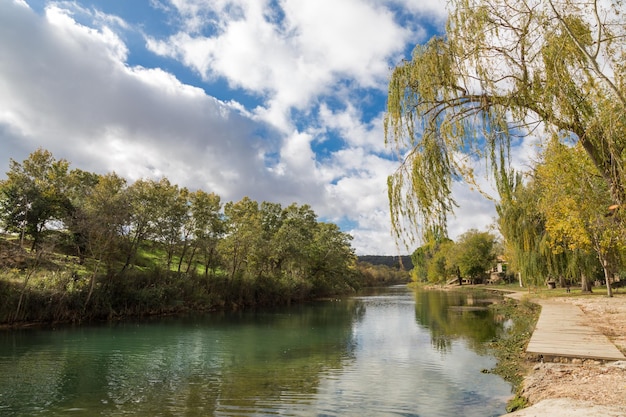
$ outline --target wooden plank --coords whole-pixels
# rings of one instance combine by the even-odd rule
[[[591,326],[586,323],[584,314],[578,306],[572,304],[547,300],[535,300],[541,305],[542,309],[538,322],[526,350],[528,353],[546,356],[606,360],[625,360],[626,358],[607,337]]]

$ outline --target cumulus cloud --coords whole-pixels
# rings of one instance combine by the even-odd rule
[[[78,24],[68,12],[51,5],[43,18],[24,7],[4,7],[0,19],[3,58],[0,63],[0,122],[5,132],[12,132],[12,142],[19,140],[24,148],[46,147],[83,168],[100,172],[113,170],[129,178],[167,176],[174,182],[219,192],[227,198],[256,193],[259,198],[263,189],[274,188],[278,179],[265,166],[265,155],[280,140],[274,130],[241,114],[236,107],[207,96],[202,89],[183,84],[171,74],[157,68],[131,67],[125,64],[127,51],[123,41],[106,27],[90,28]],[[3,160],[13,156],[10,148],[4,148]]]
[[[385,88],[391,58],[395,56],[398,62],[407,42],[416,34],[398,25],[390,9],[380,4],[353,0],[334,1],[330,0],[303,1],[291,0],[276,2],[254,0],[196,1],[173,1],[183,21],[180,31],[166,39],[148,38],[148,47],[156,53],[178,59],[207,79],[222,77],[234,88],[240,88],[263,97],[267,104],[258,110],[258,115],[286,131],[292,128],[289,118],[290,109],[306,109],[320,95],[332,93],[340,79],[348,78],[361,87]]]
[[[0,167],[7,168],[9,157],[20,161],[39,146],[50,150],[58,158],[67,158],[75,167],[96,172],[115,172],[130,179],[165,176],[180,185],[216,192],[225,200],[237,200],[246,195],[260,201],[309,203],[323,219],[335,221],[354,236],[354,245],[359,254],[397,254],[390,231],[385,178],[397,167],[384,145],[382,130],[385,91],[390,68],[427,35],[425,26],[442,24],[442,2],[411,2],[407,0],[314,0],[151,0],[150,5],[166,16],[167,31],[150,32],[146,26],[129,23],[124,17],[104,12],[87,0],[48,3],[44,10],[32,10],[25,1],[11,0],[0,3]],[[143,53],[153,59],[142,61],[129,33],[144,35]],[[196,76],[181,76],[160,64],[165,61],[188,68]],[[210,95],[220,84],[229,87],[220,94]]]

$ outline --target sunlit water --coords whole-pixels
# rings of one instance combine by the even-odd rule
[[[89,327],[64,327],[52,330],[25,330],[0,333],[0,416],[261,416],[270,415],[305,416],[497,416],[505,413],[505,402],[511,394],[511,387],[496,375],[482,372],[496,365],[484,345],[502,329],[489,312],[479,308],[481,300],[455,293],[435,292],[411,292],[400,286],[377,294],[270,311],[150,320]]]

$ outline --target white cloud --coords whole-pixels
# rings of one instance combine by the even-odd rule
[[[320,105],[319,116],[321,125],[330,130],[336,130],[349,146],[353,146],[362,147],[371,152],[387,153],[390,151],[385,146],[383,139],[384,135],[383,128],[383,117],[382,113],[377,117],[366,123],[363,122],[362,114],[350,103],[347,104],[345,109],[340,111],[333,111],[324,103]]]
[[[385,88],[389,69],[389,60],[396,55],[397,61],[408,40],[415,34],[397,24],[391,11],[381,5],[354,0],[333,1],[329,0],[304,1],[298,0],[286,0],[279,2],[281,10],[272,9],[268,1],[246,0],[205,2],[173,2],[186,22],[181,31],[165,40],[148,38],[148,47],[156,53],[179,59],[207,79],[222,77],[233,87],[240,88],[263,97],[267,104],[257,112],[259,116],[287,131],[293,129],[288,119],[291,108],[306,109],[319,95],[332,93],[339,80],[347,78],[357,83],[358,87]],[[208,13],[216,18],[205,20],[213,31],[210,35],[204,35],[197,22]]]
[[[242,115],[231,106],[208,96],[200,89],[183,84],[164,70],[127,66],[124,61],[126,54],[124,44],[106,28],[96,29],[84,27],[72,20],[69,14],[54,7],[49,8],[44,19],[25,8],[4,7],[0,18],[3,58],[0,62],[0,123],[5,131],[13,132],[14,137],[19,137],[23,147],[46,147],[84,169],[92,169],[99,172],[112,170],[130,177],[167,175],[172,181],[191,186],[207,188],[232,198],[274,187],[274,179],[267,170],[263,158],[266,147],[271,147],[277,136],[268,128],[263,139],[256,134],[265,127]],[[10,149],[5,149],[1,157],[8,161]]]
[[[399,61],[408,44],[423,40],[424,33],[418,23],[399,25],[397,8],[402,2],[344,0],[340,2],[286,0],[273,3],[282,7],[271,9],[269,1],[199,0],[151,1],[162,11],[176,11],[169,22],[181,22],[174,35],[162,39],[147,33],[148,47],[162,56],[173,57],[203,76],[205,85],[189,86],[165,69],[128,64],[133,52],[124,31],[142,32],[144,28],[133,28],[119,16],[108,15],[76,2],[50,4],[42,17],[19,1],[0,3],[0,164],[6,168],[9,158],[21,160],[39,146],[50,150],[58,158],[67,158],[75,167],[96,172],[115,172],[130,179],[165,176],[178,185],[218,192],[224,200],[237,200],[247,195],[260,201],[309,203],[322,218],[347,224],[359,254],[397,254],[390,232],[385,178],[395,169],[395,163],[385,158],[382,133],[382,108],[365,117],[362,110],[363,90],[384,94],[390,66]],[[227,98],[221,102],[204,91],[218,77],[256,101],[254,109]],[[337,137],[342,141],[320,156],[314,150]],[[429,5],[425,10],[404,9],[404,17],[414,13],[437,15]]]

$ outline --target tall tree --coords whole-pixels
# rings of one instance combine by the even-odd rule
[[[141,179],[136,181],[127,188],[126,192],[130,213],[127,224],[122,228],[122,241],[125,247],[126,259],[122,268],[121,273],[133,266],[139,248],[143,241],[153,235],[155,230],[155,219],[157,219],[161,210],[158,194],[156,191],[159,187],[159,181]]]
[[[131,209],[128,198],[126,181],[115,173],[111,173],[100,177],[97,183],[85,194],[80,210],[80,216],[75,216],[74,221],[75,232],[81,236],[85,254],[91,258],[93,262],[90,278],[88,294],[84,304],[85,308],[89,303],[94,290],[97,278],[103,263],[107,274],[112,274],[114,265],[121,255],[121,236],[123,236],[131,216]]]
[[[520,285],[537,285],[544,282],[549,274],[549,261],[551,254],[550,247],[547,241],[547,233],[545,227],[545,216],[538,206],[537,196],[538,188],[534,180],[530,178],[524,183],[522,176],[519,172],[499,175],[498,188],[500,200],[496,207],[498,218],[498,228],[504,239],[504,251],[512,270],[517,271],[519,275]]]
[[[614,203],[622,206],[626,201],[625,181],[626,143],[626,26],[622,23],[626,6],[621,1],[579,0],[534,0],[519,2],[504,0],[452,0],[445,36],[435,37],[425,45],[416,47],[412,59],[397,66],[390,79],[385,132],[387,143],[394,144],[402,154],[402,165],[389,179],[389,191],[394,229],[399,236],[404,233],[403,221],[408,221],[413,231],[436,223],[445,227],[446,216],[454,209],[455,203],[451,195],[451,181],[462,177],[469,182],[474,182],[474,167],[478,159],[484,158],[492,164],[496,175],[500,174],[500,166],[508,164],[510,146],[517,138],[541,127],[561,133],[560,137],[578,140],[608,185]]]
[[[180,188],[176,185],[170,183],[168,179],[162,178],[161,180],[152,183],[152,190],[149,199],[154,209],[154,216],[150,221],[153,231],[152,235],[155,240],[161,244],[166,253],[165,268],[166,273],[170,271],[173,258],[180,245],[186,233],[185,226],[191,213],[189,209],[188,201],[189,191],[185,188]]]
[[[428,281],[432,283],[437,283],[445,281],[451,275],[456,273],[456,268],[447,261],[449,255],[454,242],[445,235],[444,231],[436,226],[426,232],[424,239],[425,243],[413,252],[412,256],[414,280],[418,282],[423,282]]]
[[[74,169],[70,171],[68,180],[69,184],[68,191],[68,196],[70,203],[70,208],[67,212],[63,221],[70,234],[71,241],[74,245],[81,264],[83,263],[87,254],[87,237],[85,234],[85,225],[89,223],[88,214],[86,211],[87,201],[102,177],[94,173],[87,172],[80,169]]]
[[[555,248],[561,248],[577,253],[596,253],[598,264],[603,268],[606,284],[607,294],[612,297],[611,281],[614,273],[617,269],[620,252],[624,244],[623,236],[624,230],[608,210],[612,200],[606,184],[596,173],[588,155],[582,150],[581,145],[570,147],[557,142],[551,142],[545,150],[542,163],[537,167],[537,175],[542,197],[539,202],[539,206],[546,215],[546,228],[551,246]],[[585,279],[583,279],[583,290],[589,290]]]
[[[352,237],[341,231],[337,225],[331,223],[317,222],[313,228],[313,234],[302,262],[308,263],[308,272],[313,285],[312,289],[316,295],[322,295],[342,293],[349,289],[355,289],[354,277],[356,273],[356,258],[351,243]],[[309,210],[307,205],[302,207],[306,207],[305,212]]]
[[[219,258],[217,248],[220,240],[225,232],[225,227],[224,220],[220,213],[222,207],[220,197],[216,194],[199,190],[191,194],[191,206],[193,223],[194,247],[194,251],[199,250],[203,260],[205,277],[208,277],[210,270],[214,273],[215,269],[218,265]],[[191,256],[188,262],[188,268],[191,263]]]
[[[224,205],[225,224],[227,225],[225,237],[220,241],[219,251],[223,256],[228,275],[231,281],[237,278],[243,278],[246,276],[245,271],[256,270],[254,250],[262,244],[260,238],[262,229],[260,212],[258,203],[245,196],[240,202],[230,202]]]
[[[310,271],[307,261],[311,244],[317,224],[316,215],[309,205],[305,205],[299,206],[294,203],[284,209],[280,216],[282,220],[279,228],[274,235],[272,239],[274,251],[280,264],[282,272],[292,278],[306,280]]]

